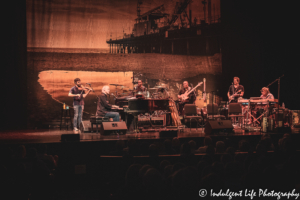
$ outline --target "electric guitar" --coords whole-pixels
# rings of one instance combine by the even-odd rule
[[[189,98],[188,95],[192,92],[198,87],[203,84],[203,82],[199,82],[195,87],[190,90],[186,91],[185,93],[180,95],[179,100],[180,102],[184,102]]]
[[[240,92],[242,92],[242,90],[238,90],[238,91],[233,94],[234,95],[229,96],[229,103],[231,103],[231,101],[235,99],[235,95]]]

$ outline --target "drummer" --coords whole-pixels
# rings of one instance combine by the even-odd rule
[[[143,84],[142,80],[138,80],[138,85],[134,87],[134,90],[137,92],[145,92],[146,91],[146,87],[143,86]]]

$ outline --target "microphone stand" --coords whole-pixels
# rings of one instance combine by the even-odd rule
[[[215,116],[214,109],[214,97],[216,92],[218,92],[218,90],[214,91],[211,91],[212,95],[212,107],[213,119],[214,121],[214,114]]]
[[[92,90],[90,90],[96,94],[96,92],[94,91],[90,83],[85,83],[88,85],[89,85]],[[97,102],[93,102],[97,104],[99,96],[98,98],[98,95],[96,95],[96,101]]]
[[[235,94],[234,89],[235,89],[234,86],[234,82],[232,82],[232,95],[231,96]],[[230,98],[229,102],[230,101],[229,103],[231,103],[232,100]],[[230,97],[233,98],[235,97]]]
[[[215,116],[214,109],[214,97],[215,91],[212,91],[212,105],[213,119],[214,122],[214,114]]]
[[[279,126],[279,111],[280,97],[280,80],[284,75],[283,73],[283,75],[276,79],[266,87],[269,87],[270,86],[277,81],[278,81],[278,99],[277,114],[277,129]]]
[[[92,90],[91,91],[95,93],[95,92],[92,87],[91,84],[86,83],[91,87]]]
[[[271,83],[267,86],[265,86],[269,88],[269,86],[270,86],[277,81],[278,81],[278,107],[279,109],[280,97],[280,80],[284,75],[283,73],[283,75],[276,79]]]

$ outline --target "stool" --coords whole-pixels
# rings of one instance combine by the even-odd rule
[[[98,135],[98,125],[100,125],[101,127],[103,121],[104,122],[108,122],[109,120],[109,118],[107,117],[101,117],[91,116],[90,118],[91,126],[91,130],[93,133],[93,127],[95,123],[96,127],[96,132]]]
[[[72,129],[72,124],[73,126],[71,118],[70,109],[62,109],[61,114],[60,129],[61,131],[62,126],[66,126],[68,131],[68,125],[67,125],[70,120],[71,126]]]
[[[184,120],[188,119],[190,123],[190,133],[191,131],[191,124],[192,120],[195,120],[196,122],[196,131],[198,128],[198,124],[199,120],[202,120],[203,123],[203,117],[198,115],[196,105],[192,104],[185,104],[184,107],[185,114],[184,115]]]
[[[238,119],[241,118],[242,118],[243,120],[244,116],[242,112],[242,107],[240,103],[230,103],[228,107],[228,117],[231,117],[231,120],[232,118],[235,123],[236,119],[235,120],[236,116]],[[240,126],[241,128],[241,124],[240,122]]]

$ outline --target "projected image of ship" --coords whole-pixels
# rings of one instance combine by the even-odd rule
[[[167,13],[164,4],[161,5],[141,14],[141,8],[143,4],[143,1],[137,1],[137,17],[132,32],[128,34],[124,33],[122,37],[114,39],[110,38],[107,42],[110,46],[110,53],[154,53],[167,54],[190,55],[210,56],[221,53],[220,20],[220,15],[216,14],[215,3],[220,4],[220,1],[206,0],[201,1],[199,0],[184,0],[175,2],[175,6],[171,11],[171,13]],[[201,6],[202,8],[201,13],[203,13],[201,18],[194,16],[192,12],[193,7],[196,3]],[[198,5],[198,11],[200,8]]]

